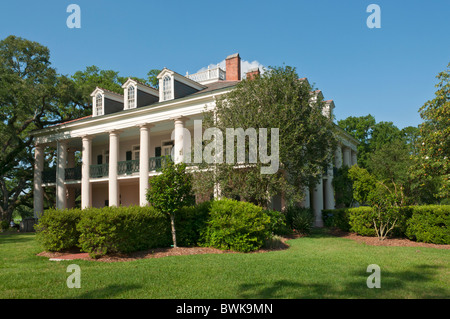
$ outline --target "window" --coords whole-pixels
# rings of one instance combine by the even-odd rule
[[[135,108],[136,106],[135,92],[135,88],[134,86],[130,86],[128,89],[128,108]]]
[[[172,98],[172,85],[171,77],[167,75],[167,76],[164,77],[163,82],[163,92],[164,100],[168,100]]]
[[[135,160],[139,160],[140,154],[140,145],[136,145],[132,147],[133,153],[133,159]]]
[[[102,94],[98,93],[96,96],[95,104],[96,110],[96,115],[103,115],[103,99]]]

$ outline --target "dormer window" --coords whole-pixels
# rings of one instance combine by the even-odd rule
[[[96,116],[103,115],[103,97],[101,93],[96,94],[95,104]]]
[[[133,86],[129,86],[128,89],[128,98],[127,100],[128,104],[128,108],[135,108],[136,106],[135,91],[135,87]]]
[[[168,75],[166,75],[163,79],[163,94],[164,100],[168,100],[172,99],[172,81],[170,76]]]

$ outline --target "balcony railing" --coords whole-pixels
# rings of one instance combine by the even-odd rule
[[[149,171],[156,171],[161,170],[162,166],[164,165],[166,161],[171,159],[171,156],[164,156],[162,157],[153,157],[149,158]]]
[[[108,176],[109,168],[109,164],[105,163],[106,164],[102,164],[90,165],[90,177],[93,178],[107,177]]]
[[[118,162],[118,174],[120,175],[127,174],[131,174],[137,172],[139,172],[139,160],[130,160],[126,161],[122,161]]]
[[[220,80],[225,80],[226,78],[226,72],[219,67],[217,66],[216,68],[208,69],[203,71],[192,74],[186,74],[186,77],[197,82],[201,83],[205,82],[210,82]]]
[[[65,180],[81,180],[81,166],[76,166],[78,167],[70,168],[66,168],[65,171]]]

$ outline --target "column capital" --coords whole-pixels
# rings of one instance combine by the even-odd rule
[[[92,140],[94,136],[95,135],[91,135],[86,134],[79,136],[83,139],[81,140]]]
[[[138,123],[140,124],[136,124],[135,126],[141,129],[143,128],[150,129],[154,127],[156,125],[149,123]]]
[[[173,121],[175,121],[173,122],[180,121],[185,122],[186,121],[190,118],[187,117],[182,115],[178,116],[176,116],[169,119]]]
[[[118,135],[124,131],[117,129],[113,129],[108,131],[107,131],[109,135]]]

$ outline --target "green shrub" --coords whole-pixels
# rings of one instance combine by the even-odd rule
[[[288,206],[283,212],[286,217],[286,223],[289,228],[294,229],[298,231],[301,229],[297,229],[294,225],[294,220],[297,219],[297,224],[299,224],[297,227],[301,224],[300,220],[305,218],[308,219],[310,215],[311,217],[312,215],[311,226],[314,222],[314,211],[310,208],[303,207],[297,206]]]
[[[270,217],[263,212],[262,208],[247,202],[241,202],[229,199],[223,199],[211,202],[210,215],[206,229],[202,234],[202,245],[226,250],[227,249],[242,252],[247,252],[259,249],[264,244],[264,240],[270,236]]]
[[[264,210],[264,213],[268,215],[270,219],[269,230],[271,234],[279,236],[291,234],[292,233],[291,229],[287,226],[286,222],[286,218],[285,216],[282,212],[271,210]]]
[[[348,214],[350,229],[350,231],[358,234],[364,236],[376,236],[376,232],[374,227],[373,220],[376,216],[376,215],[372,208],[365,206],[360,206],[362,207],[350,208],[348,210]]]
[[[77,228],[80,233],[79,241],[82,250],[89,253],[91,257],[99,257],[108,253],[126,253],[160,247],[167,247],[171,245],[170,223],[167,215],[160,213],[151,207],[130,206],[128,207],[115,207],[91,208],[83,210],[82,217],[78,224]]]
[[[175,218],[175,223],[177,239],[177,244],[182,247],[194,246],[198,244],[200,239],[200,234],[206,230],[208,218],[209,218],[209,211],[212,203],[208,201],[194,206],[185,207],[181,208],[179,212],[176,213]]]
[[[76,247],[78,243],[79,236],[80,234],[76,227],[81,218],[81,209],[68,209],[64,210],[50,209],[45,211],[39,220],[39,223],[35,226],[36,232],[36,238],[46,251],[59,251]]]
[[[4,231],[7,231],[9,228],[9,224],[7,220],[2,220],[0,223],[0,229]]]
[[[438,244],[450,244],[450,205],[428,205],[426,206],[417,206],[413,207],[411,218],[407,222],[406,234],[408,238],[422,242]]]
[[[327,210],[323,210],[322,213],[322,217],[324,224],[325,227],[335,227],[347,232],[350,231],[348,208],[339,208],[341,209]]]

